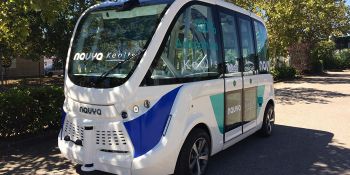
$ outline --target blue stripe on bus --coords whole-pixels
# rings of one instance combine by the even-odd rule
[[[171,110],[177,95],[181,87],[181,86],[171,91],[162,97],[160,99],[155,105],[144,114],[137,118],[131,121],[125,122],[124,124],[126,128],[134,147],[135,151],[134,156],[135,158],[143,155],[154,148],[158,144],[161,139],[163,133],[167,122],[169,118]]]
[[[66,116],[67,115],[63,108],[61,110],[61,137],[60,135],[62,141],[62,136],[63,132],[64,124]]]

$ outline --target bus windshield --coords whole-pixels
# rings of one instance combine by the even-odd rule
[[[109,88],[118,86],[125,82],[127,77],[131,74],[148,43],[152,37],[162,15],[168,4],[158,4],[156,5],[140,6],[127,10],[103,10],[91,12],[83,17],[77,29],[71,50],[69,64],[68,74],[71,80],[76,84],[84,87]]]

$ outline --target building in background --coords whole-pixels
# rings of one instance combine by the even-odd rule
[[[44,70],[47,71],[45,70],[49,70],[53,69],[53,59],[48,58],[44,58]]]
[[[40,61],[33,61],[29,59],[19,58],[15,58],[17,59],[13,59],[12,62],[11,66],[5,70],[5,79],[12,79],[28,77],[39,77],[43,75],[44,75],[44,58],[40,59]]]
[[[350,36],[344,36],[342,37],[336,37],[333,39],[336,44],[336,48],[340,50],[344,49],[348,49],[346,48],[350,49]]]

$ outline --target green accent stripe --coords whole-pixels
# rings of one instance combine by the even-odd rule
[[[210,98],[212,106],[218,126],[219,129],[222,134],[224,133],[224,95],[223,93],[211,96],[210,97]]]
[[[264,102],[264,101],[265,85],[261,86],[258,86],[257,91],[257,105],[258,109],[257,111],[258,117],[261,111],[262,107],[262,106]]]

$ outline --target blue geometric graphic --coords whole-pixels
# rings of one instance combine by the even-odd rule
[[[168,120],[169,118],[172,107],[178,93],[182,86],[181,86],[171,91],[162,97],[160,99],[155,105],[144,114],[137,118],[131,121],[125,122],[124,124],[127,130],[134,147],[135,151],[134,157],[138,157],[146,153],[154,148],[160,141]]]

